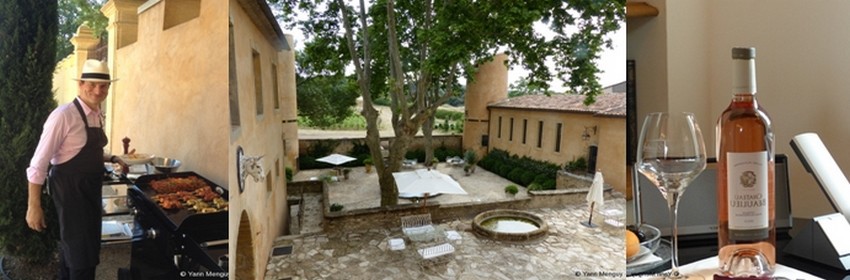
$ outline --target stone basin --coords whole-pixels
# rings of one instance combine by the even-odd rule
[[[483,212],[479,214],[474,218],[472,223],[473,231],[479,236],[497,241],[514,242],[524,242],[536,240],[546,235],[549,228],[547,223],[539,216],[529,212],[517,210],[505,209],[496,209]]]

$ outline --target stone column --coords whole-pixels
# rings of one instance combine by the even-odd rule
[[[462,145],[464,150],[475,150],[480,160],[487,153],[488,149],[482,145],[482,139],[485,135],[489,137],[490,116],[487,105],[491,103],[503,100],[507,98],[508,81],[507,80],[508,70],[504,63],[509,58],[504,53],[494,56],[494,60],[480,65],[473,81],[468,84],[465,98],[466,118],[464,125],[463,143]]]
[[[295,54],[292,48],[287,48],[278,53],[281,56],[279,68],[281,76],[280,80],[282,118],[286,157],[285,166],[293,169],[293,171],[297,171],[297,166],[296,162],[299,149],[298,145],[297,106],[295,69]],[[292,35],[286,34],[285,38],[288,46],[294,46],[294,41]]]
[[[74,50],[76,66],[75,76],[78,77],[81,73],[83,64],[88,58],[90,53],[97,44],[99,44],[100,40],[94,36],[92,29],[87,26],[85,22],[82,25],[78,27],[76,34],[70,39],[70,41],[74,47]]]
[[[56,92],[56,99],[59,104],[64,104],[72,101],[77,96],[78,90],[78,86],[76,81],[72,80],[74,78],[79,78],[82,70],[83,65],[100,40],[94,36],[93,30],[84,23],[77,29],[76,34],[69,40],[74,47],[74,54],[67,59],[72,60],[66,65],[70,68],[61,73],[68,73],[60,81],[62,84]]]

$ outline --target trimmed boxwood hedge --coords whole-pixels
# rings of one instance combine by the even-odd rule
[[[502,177],[521,185],[528,186],[535,182],[541,189],[555,189],[555,180],[557,172],[560,168],[558,165],[548,162],[535,160],[528,157],[520,157],[516,155],[512,155],[502,150],[494,149],[487,154],[484,158],[479,161],[479,166]]]

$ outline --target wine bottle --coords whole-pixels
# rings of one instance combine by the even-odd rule
[[[720,116],[716,128],[718,167],[717,179],[718,241],[719,275],[727,278],[748,277],[766,278],[771,277],[775,269],[776,260],[775,253],[775,187],[774,164],[775,152],[774,135],[770,118],[756,98],[755,48],[732,48],[733,66],[733,95],[731,103]]]

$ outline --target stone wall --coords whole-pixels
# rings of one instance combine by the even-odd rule
[[[576,174],[562,170],[558,170],[556,177],[556,189],[585,189],[589,188],[592,182],[593,178],[588,175],[584,175]]]
[[[318,142],[336,142],[335,153],[346,154],[351,150],[355,143],[361,144],[365,144],[365,138],[341,138],[337,139],[299,139],[299,155],[305,155],[312,145]],[[462,151],[462,135],[445,135],[435,136],[437,135],[431,137],[435,148],[444,146],[450,149],[454,149]],[[416,136],[407,150],[424,149],[425,142],[423,136]],[[391,139],[391,137],[382,137],[380,142],[385,143]]]
[[[588,189],[576,190],[570,190],[531,191],[528,198],[498,201],[487,203],[463,203],[447,205],[436,203],[430,203],[424,207],[418,204],[412,204],[337,212],[329,212],[329,205],[324,205],[324,231],[341,231],[366,230],[374,228],[400,228],[400,217],[417,214],[430,213],[434,224],[459,219],[471,219],[481,212],[497,209],[517,209],[517,210],[560,207],[571,204],[584,203]],[[606,185],[606,199],[624,196],[618,192],[613,191],[610,185]],[[328,201],[328,193],[324,191],[324,202]]]

